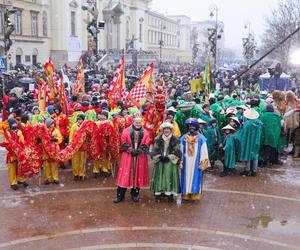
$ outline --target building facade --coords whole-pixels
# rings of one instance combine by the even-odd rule
[[[49,20],[50,20],[50,8],[48,0],[16,0],[11,2],[18,11],[10,17],[11,21],[15,24],[15,30],[11,37],[13,43],[9,52],[9,56],[8,65],[22,64],[31,65],[44,62],[49,56],[51,38],[51,32]],[[4,23],[4,1],[0,0],[0,38],[3,42],[4,36],[4,31],[3,27]],[[1,53],[4,54],[4,49],[1,43]]]
[[[177,22],[177,36],[178,40],[177,53],[176,51],[177,57],[177,61],[180,62],[191,62],[192,60],[192,53],[191,32],[191,20],[188,16],[182,15],[174,15],[170,16],[167,16],[171,19]]]
[[[173,62],[178,61],[177,55],[176,51],[177,51],[179,47],[178,38],[178,24],[177,20],[174,20],[166,16],[156,12],[148,10],[147,13],[147,26],[146,31],[148,39],[147,40],[147,49],[153,51],[159,55],[159,60],[162,61]]]
[[[18,11],[12,17],[15,24],[15,31],[11,37],[13,41],[9,54],[11,58],[9,64],[14,65],[19,63],[27,65],[32,65],[45,62],[49,56],[58,67],[66,63],[73,65],[77,63],[82,53],[90,49],[89,36],[87,26],[92,17],[88,11],[81,10],[83,5],[95,5],[98,11],[98,20],[105,20],[105,28],[98,33],[98,50],[126,50],[130,49],[152,51],[158,55],[158,60],[166,62],[191,62],[193,44],[198,42],[200,49],[200,54],[206,54],[208,47],[208,29],[214,22],[192,22],[189,17],[182,15],[165,16],[150,9],[151,0],[35,0],[11,0],[12,4]],[[0,0],[0,38],[3,39],[3,4],[5,0]],[[224,46],[224,35],[218,43],[218,50]],[[4,49],[0,47],[0,54]]]
[[[81,8],[85,1],[81,0],[51,0],[50,8],[51,22],[51,37],[50,56],[55,63],[55,64],[60,66],[66,63],[73,65],[77,64],[82,53],[87,50],[87,32],[86,28],[87,24],[83,21],[87,19],[87,13]]]

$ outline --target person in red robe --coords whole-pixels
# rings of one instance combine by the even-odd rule
[[[113,202],[118,203],[124,201],[125,195],[127,188],[131,188],[131,197],[134,203],[139,201],[139,196],[140,188],[144,187],[149,185],[148,160],[148,155],[150,144],[150,139],[149,135],[147,131],[143,129],[142,124],[142,117],[135,117],[132,125],[124,130],[121,137],[121,156],[119,168],[118,173],[116,180],[117,190],[117,195]]]

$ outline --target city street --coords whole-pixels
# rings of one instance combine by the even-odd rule
[[[7,182],[7,175],[5,167],[1,169],[0,219],[1,223],[0,244],[0,249],[154,249],[289,249],[300,249],[300,167],[299,162],[294,162],[289,158],[283,166],[275,166],[271,168],[261,169],[257,178],[250,177],[244,178],[238,175],[220,178],[217,171],[208,172],[205,178],[203,199],[197,203],[183,203],[179,205],[165,201],[157,204],[149,190],[142,190],[140,203],[132,204],[128,193],[124,203],[113,204],[112,200],[116,194],[113,179],[95,179],[90,175],[88,179],[82,182],[73,182],[71,170],[67,169],[60,172],[62,184],[58,186],[38,186],[38,177],[29,180],[30,186],[27,190],[21,189],[17,192],[11,191]],[[4,166],[4,151],[1,149],[1,166]]]

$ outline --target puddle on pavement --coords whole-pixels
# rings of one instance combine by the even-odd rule
[[[250,218],[249,224],[248,222],[247,227],[248,228],[256,229],[261,228],[268,228],[270,223],[275,219],[268,215],[262,215],[258,217]]]
[[[247,224],[247,228],[256,229],[264,229],[273,232],[281,232],[287,234],[292,234],[299,231],[300,229],[300,224],[298,223],[294,220],[290,219],[286,219],[278,220],[273,217],[269,215],[262,215],[249,219],[249,223]]]

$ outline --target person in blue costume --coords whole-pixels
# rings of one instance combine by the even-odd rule
[[[183,200],[200,200],[202,196],[202,191],[204,170],[211,166],[209,160],[207,146],[205,137],[199,133],[199,123],[197,119],[193,118],[186,119],[185,125],[188,132],[181,137],[181,149],[183,156],[181,176],[181,191]]]

